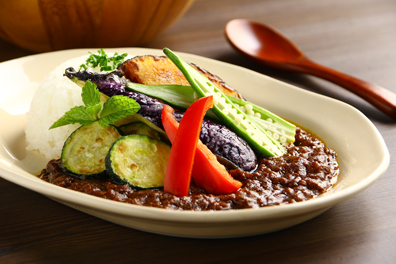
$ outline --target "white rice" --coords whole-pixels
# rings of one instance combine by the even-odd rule
[[[52,159],[60,157],[62,148],[65,141],[72,132],[81,125],[77,124],[69,125],[49,130],[49,127],[69,110],[75,106],[83,105],[81,97],[81,88],[76,84],[63,75],[66,68],[71,67],[78,69],[80,65],[86,61],[87,56],[82,56],[63,63],[48,75],[42,82],[36,92],[32,101],[30,109],[27,115],[27,124],[25,129],[27,144],[27,150],[37,150],[47,158]]]

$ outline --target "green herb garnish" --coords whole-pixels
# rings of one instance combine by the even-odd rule
[[[70,124],[78,123],[82,125],[86,125],[98,121],[99,124],[105,127],[110,125],[124,117],[135,114],[140,109],[140,105],[134,100],[126,96],[121,95],[111,96],[104,104],[100,100],[100,93],[95,84],[87,81],[82,89],[82,94],[81,94],[84,106],[77,106],[72,108],[51,126],[50,129]]]
[[[98,50],[98,56],[97,54],[93,54],[89,52],[91,54],[89,58],[86,60],[86,64],[79,65],[81,70],[83,68],[86,69],[90,67],[94,68],[100,66],[100,71],[110,71],[115,69],[122,63],[123,63],[128,54],[126,53],[120,55],[116,52],[112,57],[108,57],[108,56],[103,49],[99,49],[101,50]]]

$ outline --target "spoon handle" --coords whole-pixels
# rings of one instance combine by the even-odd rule
[[[361,97],[387,115],[392,118],[396,119],[396,94],[380,86],[365,81],[335,70],[316,63],[307,58],[298,61],[295,66],[296,66],[295,70],[304,73],[313,75],[329,81],[343,87]]]

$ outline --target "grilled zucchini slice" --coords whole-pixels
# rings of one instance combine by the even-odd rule
[[[118,184],[128,184],[134,187],[143,188],[141,189],[163,187],[170,150],[170,146],[158,140],[145,135],[139,135],[135,134],[122,137],[114,142],[105,159],[107,174],[111,177],[112,181]]]
[[[81,126],[70,135],[64,144],[61,157],[64,168],[72,175],[82,179],[91,178],[104,177],[106,169],[105,164],[105,158],[112,144],[121,136],[116,127],[112,126],[104,127],[98,124],[98,122],[94,122],[90,124]]]

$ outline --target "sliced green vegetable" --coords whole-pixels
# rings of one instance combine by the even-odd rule
[[[155,188],[164,186],[165,175],[170,152],[170,146],[158,140],[145,135],[128,135],[121,138],[115,142],[106,156],[106,171],[115,183],[120,184],[128,184],[135,187],[142,188]]]
[[[251,147],[255,149],[259,153],[266,156],[282,156],[286,151],[283,146],[256,123],[253,119],[243,112],[228,99],[217,87],[201,74],[180,58],[169,49],[164,49],[164,53],[169,57],[182,72],[195,91],[202,97],[210,95],[214,95],[214,105],[213,110],[226,124],[230,128],[249,143]]]
[[[286,144],[295,141],[296,126],[269,111],[247,101],[242,100],[238,98],[226,95],[227,98],[235,105],[239,106],[240,110],[250,116],[261,127],[276,140]],[[187,109],[197,98],[197,94],[191,86],[171,85],[146,85],[134,83],[129,83],[125,86],[132,91],[138,92],[157,98],[178,109]],[[207,116],[220,122],[222,121],[209,109]]]
[[[269,111],[247,101],[245,101],[235,97],[227,97],[235,104],[233,105],[239,106],[240,110],[245,113],[259,125],[263,129],[276,140],[284,144],[290,143],[295,141],[296,127],[295,125],[285,120]]]
[[[173,107],[177,109],[187,109],[194,101],[200,97],[190,86],[176,85],[145,85],[137,83],[126,83],[126,89],[145,94],[160,99],[164,102]]]
[[[160,139],[159,133],[155,130],[151,128],[147,125],[142,122],[133,122],[120,126],[119,128],[125,136],[126,135],[138,134],[141,135],[146,135],[152,138]]]
[[[90,124],[81,126],[70,135],[64,144],[61,156],[63,166],[73,175],[83,179],[88,178],[93,178],[105,173],[106,168],[105,165],[105,158],[111,146],[120,136],[118,130],[113,126],[103,127],[97,122],[95,122]]]

